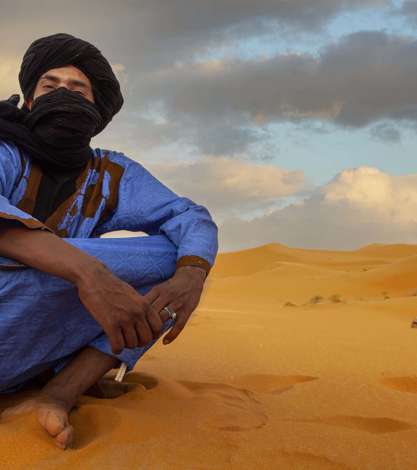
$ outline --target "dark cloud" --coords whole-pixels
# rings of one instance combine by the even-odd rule
[[[386,123],[380,123],[371,128],[371,134],[374,138],[390,143],[398,143],[401,139],[401,134],[399,130],[395,127],[390,124]]]
[[[363,8],[382,8],[391,4],[389,0],[297,0],[286,1],[266,0],[209,0],[197,2],[193,0],[127,0],[115,3],[109,0],[75,1],[58,6],[54,0],[39,0],[29,3],[25,0],[1,1],[0,37],[3,59],[9,61],[21,56],[35,38],[58,32],[67,32],[93,42],[112,64],[119,64],[125,98],[124,113],[117,117],[130,128],[120,134],[127,138],[141,136],[149,147],[168,141],[182,141],[195,147],[201,152],[217,155],[244,152],[261,139],[258,130],[264,123],[324,119],[343,125],[362,126],[385,117],[417,120],[417,113],[414,105],[416,92],[413,82],[416,65],[416,46],[409,40],[387,36],[383,33],[356,33],[323,50],[319,57],[304,55],[279,55],[268,60],[226,62],[221,69],[195,65],[195,59],[213,48],[268,32],[274,37],[284,35],[287,28],[304,33],[321,31],[333,17],[342,12]],[[167,124],[154,123],[145,113],[156,105],[165,115]],[[15,91],[7,78],[7,93]]]
[[[200,133],[200,146],[206,146],[207,127],[213,130],[230,126],[236,128],[262,125],[269,122],[322,120],[343,126],[362,127],[384,119],[417,121],[417,88],[414,83],[417,72],[417,41],[413,38],[392,36],[384,32],[368,31],[351,34],[323,49],[319,56],[305,55],[278,55],[268,60],[230,61],[176,66],[151,74],[138,83],[138,96],[141,103],[158,100],[167,118],[185,122],[193,122],[196,130],[205,125],[205,134]],[[396,138],[396,133],[385,128],[385,138]]]
[[[130,69],[139,67],[146,69],[189,58],[190,54],[200,53],[205,48],[251,34],[258,35],[266,31],[274,31],[279,35],[286,27],[302,31],[320,31],[332,17],[341,12],[354,9],[386,6],[390,0],[294,0],[288,1],[266,0],[206,0],[202,1],[188,0],[127,0],[116,2],[109,0],[91,0],[87,2],[77,0],[67,3],[59,2],[59,9],[56,0],[39,0],[31,2],[24,0],[1,0],[0,39],[2,50],[22,54],[31,41],[41,36],[58,32],[66,32],[79,35],[101,47],[117,62],[125,61]]]
[[[415,0],[405,0],[399,8],[393,11],[397,14],[402,15],[408,20],[412,22],[416,22],[417,20],[417,1]]]

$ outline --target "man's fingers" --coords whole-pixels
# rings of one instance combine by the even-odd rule
[[[164,307],[168,304],[169,304],[172,299],[168,298],[167,296],[161,295],[152,303],[152,306],[153,310],[157,312],[159,314],[162,312]]]
[[[139,341],[136,330],[134,325],[124,327],[122,331],[125,341],[125,347],[130,348],[135,348],[139,346]]]
[[[162,322],[165,323],[165,321],[166,321],[171,318],[171,317],[168,312],[164,309],[162,309],[159,314],[159,316]]]
[[[153,335],[151,329],[146,320],[140,320],[136,322],[135,326],[137,334],[137,335],[140,341],[139,345],[144,346],[153,340]]]
[[[168,344],[174,340],[176,339],[176,338],[181,332],[184,328],[186,323],[186,321],[182,320],[181,317],[177,318],[175,323],[171,330],[170,330],[168,334],[166,334],[163,340],[163,344]]]
[[[157,338],[160,334],[160,333],[162,326],[162,321],[160,316],[158,312],[151,306],[150,310],[147,316],[148,322],[151,328],[153,335],[154,338]]]
[[[151,303],[152,303],[158,298],[160,294],[158,288],[157,290],[157,286],[151,288],[151,290],[142,296],[145,298]]]
[[[120,329],[116,327],[112,329],[108,335],[111,344],[112,352],[115,354],[120,354],[124,348],[125,347],[124,338],[122,333]]]

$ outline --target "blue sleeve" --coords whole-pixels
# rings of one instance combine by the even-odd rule
[[[22,174],[22,163],[19,152],[16,146],[0,141],[0,225],[12,225],[23,226],[30,229],[40,229],[52,231],[40,221],[29,214],[21,210],[11,202],[12,197]],[[12,269],[24,266],[16,261],[6,257],[0,256],[0,265],[2,269]]]
[[[12,194],[22,173],[22,162],[17,147],[0,140],[0,223],[17,223],[31,229],[42,229],[51,230],[40,221],[29,214],[23,211],[11,203]]]
[[[207,209],[188,198],[179,196],[156,178],[139,163],[117,152],[117,163],[122,164],[124,171],[120,183],[116,210],[110,218],[95,230],[95,234],[99,235],[106,232],[117,230],[141,231],[150,235],[159,234],[165,234],[177,247],[177,267],[191,265],[202,267],[208,273],[213,265],[218,251],[218,228]]]

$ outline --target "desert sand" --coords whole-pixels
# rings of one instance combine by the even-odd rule
[[[58,449],[32,415],[22,415],[1,421],[0,468],[33,470],[66,469],[145,469],[149,470],[256,469],[365,469],[417,469],[417,330],[410,326],[417,313],[417,245],[370,245],[354,251],[333,251],[297,249],[274,243],[251,249],[219,254],[208,280],[200,304],[183,333],[170,345],[156,344],[124,379],[134,385],[129,393],[117,398],[104,400],[83,396],[70,418],[76,432],[74,447],[65,451]],[[1,409],[25,399],[27,391],[2,400]]]

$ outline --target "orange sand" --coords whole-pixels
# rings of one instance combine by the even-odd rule
[[[55,469],[144,469],[148,470],[251,469],[340,469],[404,470],[417,469],[417,330],[409,327],[417,312],[417,245],[371,245],[355,251],[322,251],[289,248],[279,244],[269,244],[258,248],[219,255],[198,308],[180,337],[170,345],[157,344],[138,364],[137,369],[125,378],[138,386],[126,395],[109,401],[82,396],[79,408],[72,412],[71,419],[76,431],[75,448],[65,451],[56,448],[31,415],[16,417],[1,422],[0,469],[50,470]],[[23,398],[21,394],[2,402],[2,408]]]

